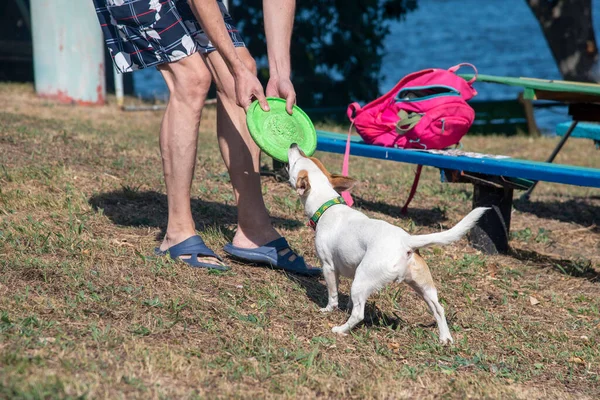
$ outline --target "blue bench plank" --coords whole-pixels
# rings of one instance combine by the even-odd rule
[[[571,137],[574,137],[590,139],[600,141],[600,124],[596,123],[591,123],[579,122],[576,127],[572,132]],[[571,121],[561,123],[556,126],[556,134],[560,136],[564,136],[568,130],[572,123]]]
[[[600,169],[573,166],[515,159],[505,159],[477,158],[462,156],[457,157],[430,153],[422,151],[391,148],[365,144],[358,136],[352,136],[351,155],[416,164],[426,165],[440,168],[516,178],[522,178],[537,181],[543,181],[590,187],[600,187]],[[318,138],[317,143],[317,150],[343,154],[345,150],[347,135],[322,131],[317,131]]]

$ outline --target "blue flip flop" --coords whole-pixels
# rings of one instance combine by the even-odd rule
[[[195,235],[162,252],[159,248],[155,248],[154,253],[158,256],[163,256],[169,254],[172,259],[182,261],[193,267],[200,268],[204,268],[225,271],[229,270],[229,267],[220,265],[201,262],[197,261],[199,257],[212,257],[222,262],[223,260],[209,248],[205,244],[200,236]],[[182,256],[191,256],[188,258],[179,258]]]
[[[242,248],[237,247],[229,243],[224,246],[223,250],[233,257],[242,261],[268,265],[276,269],[280,269],[298,274],[310,276],[319,276],[323,271],[319,268],[309,268],[302,257],[297,255],[290,247],[285,238],[281,237],[260,247],[252,249]],[[286,250],[287,248],[288,252],[281,254],[282,250]],[[292,261],[289,259],[293,256],[297,257]]]

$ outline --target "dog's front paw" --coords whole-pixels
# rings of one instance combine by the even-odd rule
[[[343,336],[347,335],[348,329],[344,326],[336,326],[332,328],[332,332],[338,334],[343,335]]]
[[[440,343],[443,345],[449,345],[453,343],[453,340],[451,336],[446,336],[448,337],[440,337]]]
[[[336,307],[337,309],[337,304],[335,305],[331,305],[329,304],[325,307],[320,309],[320,312],[325,313],[333,311]]]

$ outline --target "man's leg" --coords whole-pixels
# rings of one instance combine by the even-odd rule
[[[165,237],[160,247],[163,251],[179,243],[196,234],[195,227],[191,212],[191,185],[194,174],[197,151],[197,141],[202,109],[211,83],[211,74],[200,54],[196,53],[176,62],[163,64],[158,67],[170,91],[169,101],[162,122],[160,136],[160,145],[168,202],[168,223]],[[199,258],[200,262],[220,264],[215,258]]]
[[[262,197],[260,177],[259,172],[260,150],[251,138],[246,125],[246,115],[243,109],[236,105],[234,80],[224,61],[217,51],[212,51],[205,58],[213,76],[217,89],[218,106],[217,111],[217,132],[221,153],[229,172],[237,204],[238,218],[238,229],[232,242],[234,246],[245,248],[257,248],[281,236],[273,228]],[[248,68],[256,73],[256,64],[247,49],[239,46],[236,51]]]

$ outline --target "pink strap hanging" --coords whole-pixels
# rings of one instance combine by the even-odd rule
[[[349,168],[350,145],[351,141],[351,134],[353,126],[353,122],[349,129],[345,152],[343,161],[342,172],[342,176],[348,176]],[[347,191],[341,192],[341,194],[345,201],[350,208],[353,204],[353,200],[350,193]]]

